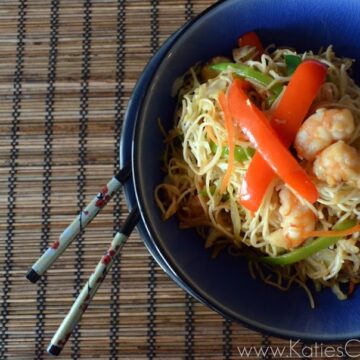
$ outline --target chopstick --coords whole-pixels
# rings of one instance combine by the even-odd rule
[[[134,208],[128,216],[120,232],[117,233],[113,239],[110,247],[101,259],[77,298],[73,304],[70,310],[53,337],[47,349],[48,353],[57,357],[61,352],[71,334],[73,329],[77,325],[107,274],[113,264],[115,258],[119,255],[122,248],[138,221],[140,216],[138,208]]]
[[[85,228],[97,215],[106,205],[113,196],[127,180],[131,173],[131,166],[129,164],[120,170],[118,174],[113,177],[101,191],[101,192],[97,194],[87,206],[73,221],[63,232],[60,236],[42,255],[32,266],[26,276],[27,279],[33,283],[36,283],[40,278],[52,265],[56,260],[67,248],[78,234],[82,232]]]

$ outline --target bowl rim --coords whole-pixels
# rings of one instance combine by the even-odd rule
[[[224,317],[244,325],[248,328],[260,332],[265,332],[271,336],[275,336],[285,339],[296,339],[308,341],[321,341],[326,343],[337,341],[343,341],[353,338],[359,337],[359,331],[345,334],[309,334],[304,332],[290,331],[265,324],[229,310],[220,303],[210,300],[206,293],[202,290],[181,272],[168,256],[156,238],[154,230],[146,214],[146,204],[142,201],[141,188],[138,177],[140,164],[139,153],[136,146],[139,126],[142,110],[137,112],[133,125],[133,133],[131,145],[131,160],[133,177],[130,185],[125,188],[127,196],[126,200],[130,208],[138,205],[141,216],[141,223],[139,223],[138,230],[148,250],[161,267],[176,284],[199,301]],[[233,1],[221,0],[208,8],[182,27],[168,39],[173,41],[170,45],[167,42],[161,46],[169,45],[168,49],[165,54],[158,62],[158,67],[166,59],[178,37],[179,37],[191,26],[225,2],[229,3]],[[140,89],[135,89],[131,97],[133,99],[141,96],[140,110],[145,99],[149,88],[146,88],[145,92],[139,93]],[[128,139],[121,142],[120,149],[129,145]],[[129,191],[134,191],[136,200],[129,197]],[[124,124],[128,122],[127,111],[124,118]],[[155,69],[150,78],[153,79],[157,72]],[[128,110],[135,104],[130,103]],[[144,73],[150,70],[145,68]],[[122,157],[124,163],[125,157]]]

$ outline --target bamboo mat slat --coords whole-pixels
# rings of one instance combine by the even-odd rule
[[[146,63],[165,39],[185,22],[212,4],[214,0],[86,0],[82,1],[62,0],[1,0],[0,5],[0,266],[1,287],[0,359],[37,360],[47,359],[46,346],[116,230],[128,213],[123,195],[119,194],[36,285],[30,284],[23,278],[27,270],[49,243],[53,241],[93,195],[118,169],[119,140],[123,118],[131,92]],[[188,296],[169,279],[149,256],[138,234],[134,232],[119,258],[62,354],[62,359],[240,359],[238,347],[254,346],[259,350],[267,345],[288,346],[287,341],[261,334],[226,320]],[[298,343],[296,348],[299,352],[305,344]],[[259,358],[255,353],[246,358]]]

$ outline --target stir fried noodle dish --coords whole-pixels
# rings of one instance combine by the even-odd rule
[[[311,51],[297,53],[294,49],[269,47],[264,49],[256,33],[247,33],[240,37],[231,58],[218,56],[203,64],[196,64],[174,83],[173,94],[179,99],[173,126],[168,132],[158,123],[164,135],[166,147],[163,159],[164,181],[155,189],[155,199],[165,220],[176,214],[180,228],[194,228],[205,240],[205,248],[211,248],[213,257],[221,251],[229,251],[233,256],[245,256],[249,262],[249,270],[253,277],[258,277],[282,290],[287,290],[294,282],[305,289],[314,307],[312,294],[307,285],[313,281],[316,291],[329,286],[341,301],[350,296],[360,279],[359,225],[360,213],[360,89],[351,77],[352,59],[338,57],[331,46],[316,53]]]

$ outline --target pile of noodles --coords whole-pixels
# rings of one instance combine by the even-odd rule
[[[166,175],[163,183],[158,186],[155,192],[156,201],[162,212],[164,220],[176,214],[182,228],[194,227],[206,239],[205,244],[206,249],[212,247],[215,255],[224,248],[235,255],[240,255],[246,249],[254,249],[258,253],[274,256],[282,254],[285,250],[270,243],[268,237],[282,226],[277,204],[274,200],[277,185],[282,183],[278,178],[270,187],[259,210],[254,215],[239,204],[238,198],[243,177],[251,161],[251,152],[244,162],[235,161],[234,171],[231,175],[226,194],[221,194],[219,189],[228,165],[226,157],[222,156],[222,146],[213,147],[211,143],[227,145],[227,133],[218,99],[219,91],[226,91],[233,80],[233,75],[230,69],[205,82],[199,80],[201,65],[196,65],[174,84],[179,101],[174,126],[168,133],[164,132],[166,147],[163,164]],[[313,307],[313,301],[306,284],[307,279],[313,280],[316,288],[331,287],[340,300],[346,298],[346,294],[340,287],[341,283],[360,283],[360,253],[356,238],[357,233],[350,238],[340,240],[333,246],[323,250],[291,266],[272,267],[270,273],[257,263],[250,263],[250,270],[253,275],[257,274],[265,281],[285,290],[295,281],[307,291]],[[313,105],[312,113],[318,108],[347,108],[351,110],[354,117],[356,129],[349,143],[359,149],[360,139],[360,89],[350,77],[352,59],[335,57],[332,47],[328,47],[325,51],[318,54],[307,52],[298,55],[303,59],[317,59],[328,66],[328,76]],[[317,228],[331,229],[338,223],[348,218],[360,218],[360,190],[343,184],[332,188],[314,178],[320,197],[314,205],[306,204],[316,215],[318,219]],[[297,54],[291,49],[268,49],[259,60],[254,60],[250,53],[252,49],[246,48],[233,50],[234,62],[245,64],[275,78],[268,88],[262,88],[254,83],[250,96],[255,103],[266,112],[271,112],[277,104],[278,100],[267,109],[266,100],[269,94],[268,89],[276,83],[287,83],[291,77],[286,76],[284,54]],[[253,146],[245,140],[237,139],[235,144],[250,150]],[[306,162],[302,165],[306,168]]]

